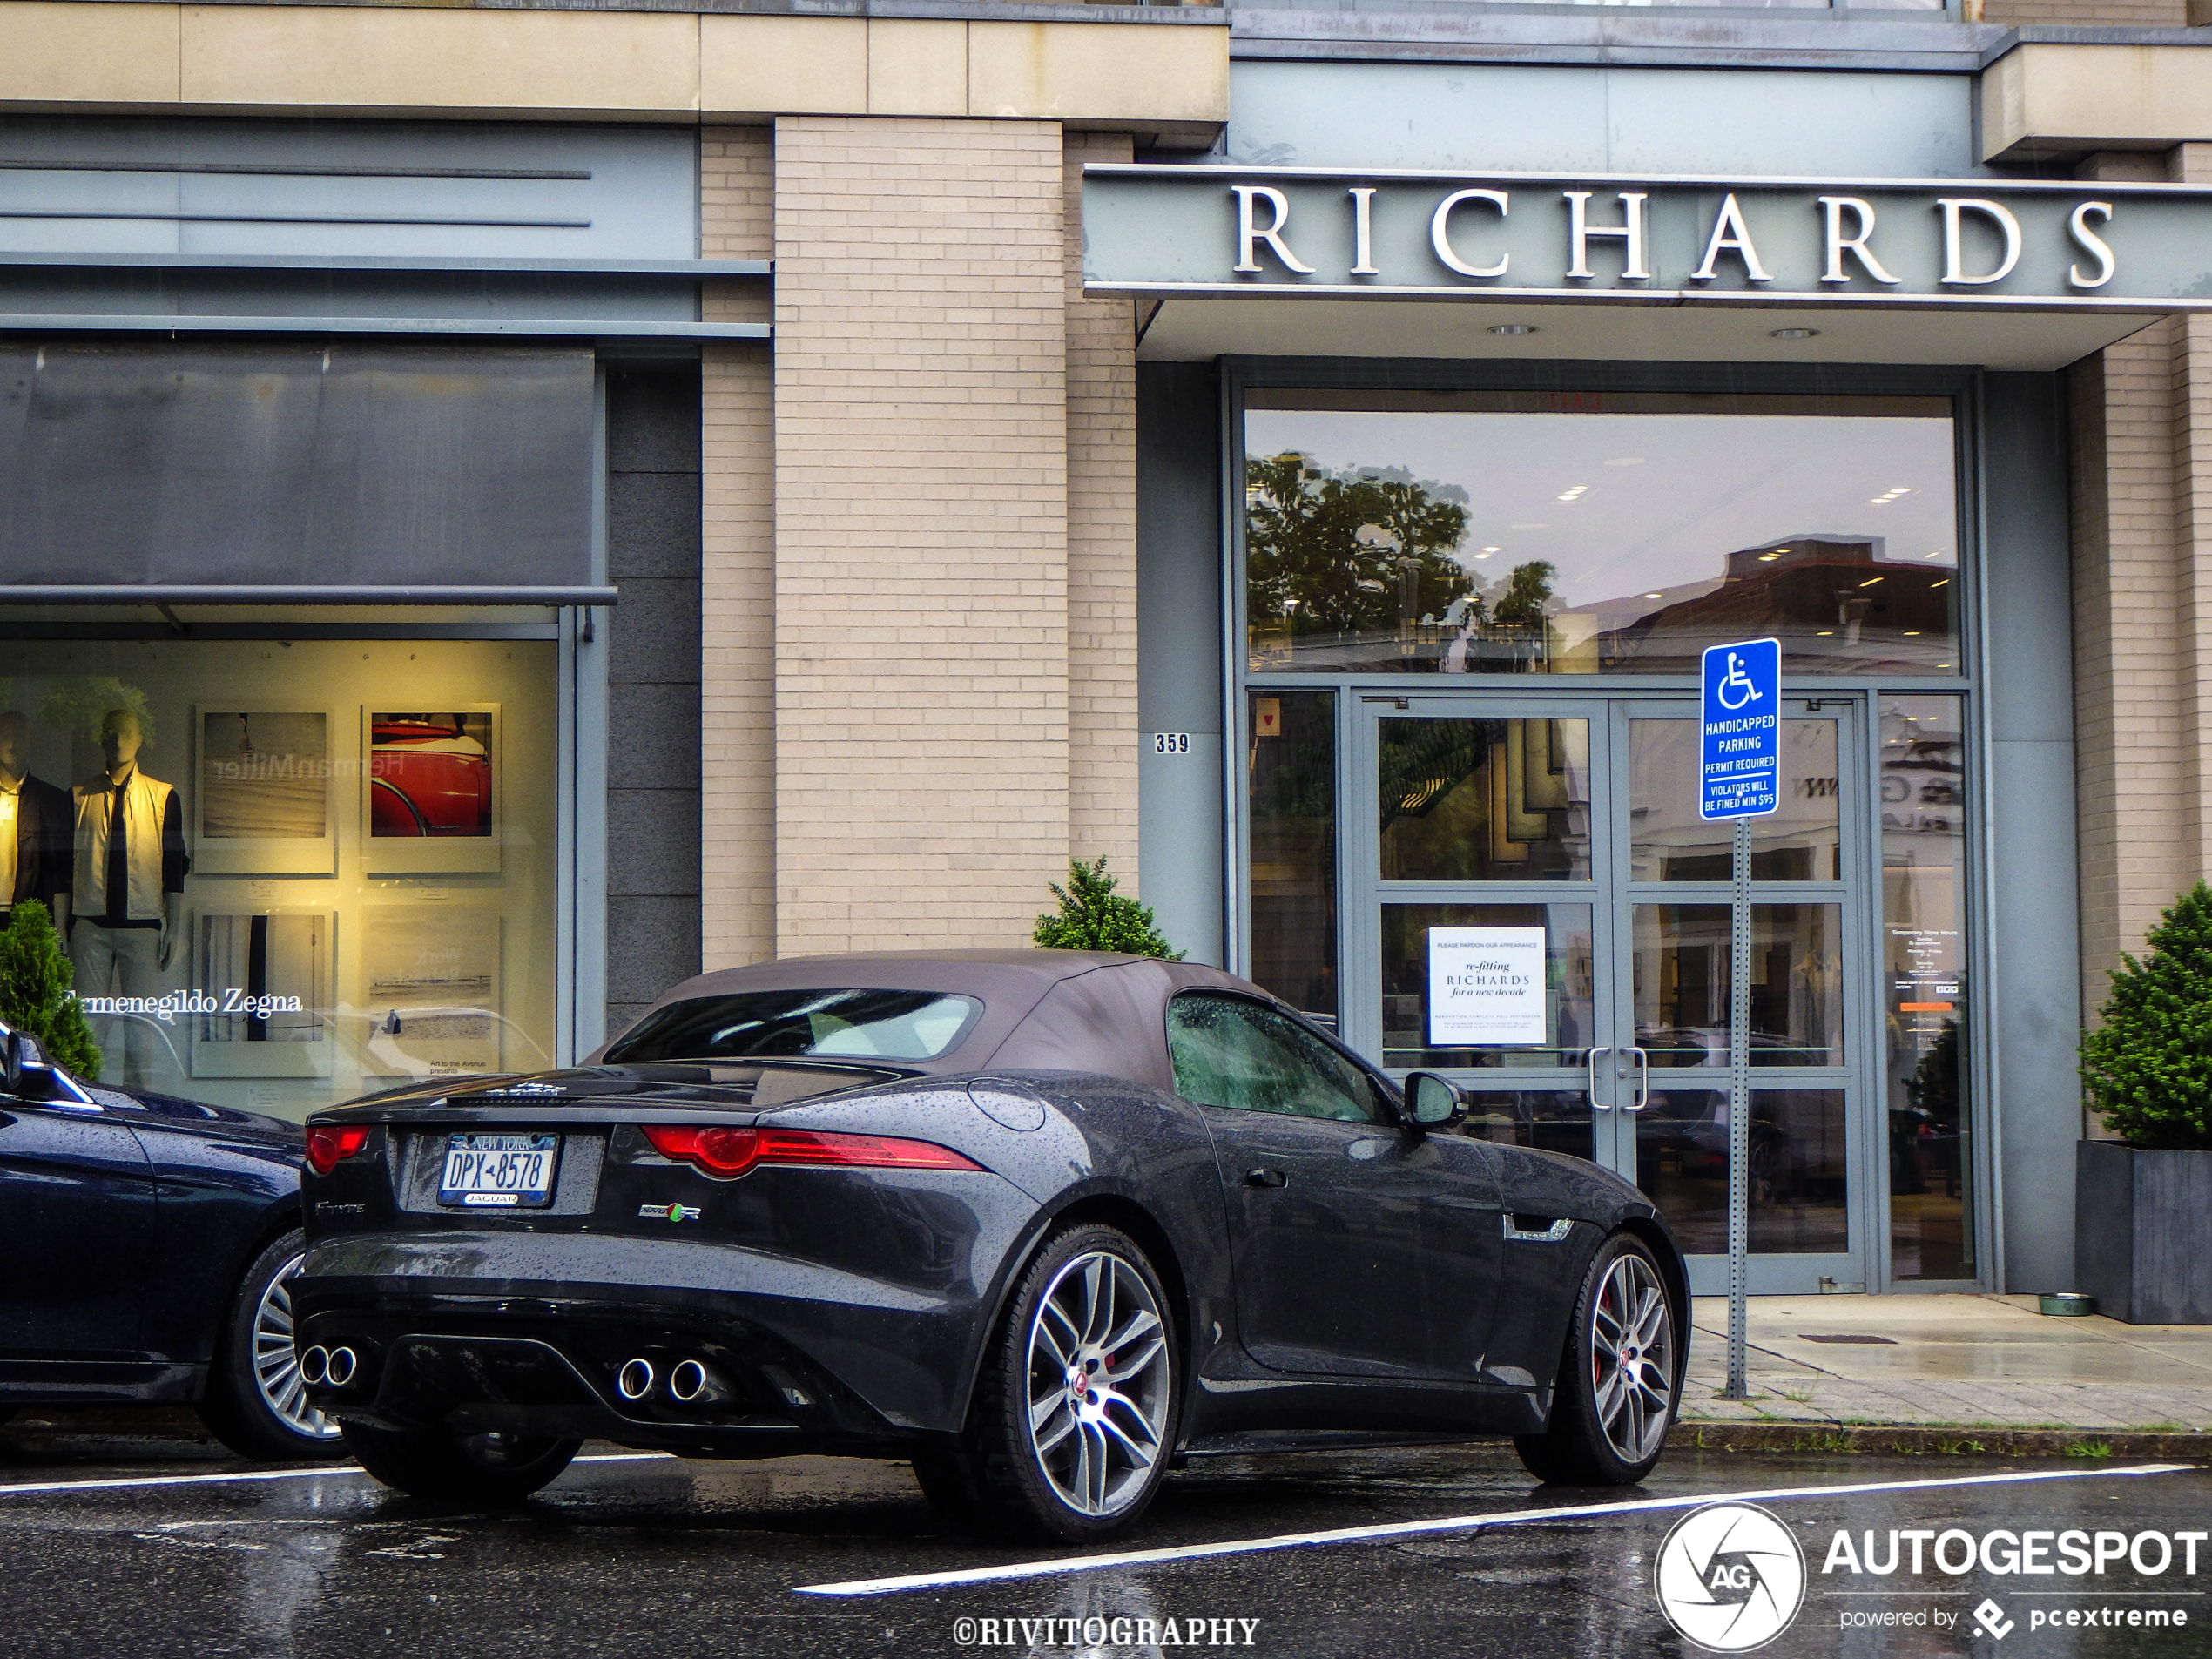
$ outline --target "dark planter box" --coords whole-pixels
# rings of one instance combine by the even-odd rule
[[[2115,1142],[2084,1141],[2078,1144],[2076,1190],[2076,1289],[2096,1298],[2097,1312],[2130,1324],[2212,1325],[2212,1150],[2137,1150]]]

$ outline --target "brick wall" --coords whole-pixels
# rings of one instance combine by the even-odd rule
[[[2010,25],[2064,24],[2110,27],[2183,27],[2188,24],[2187,0],[1984,0],[1983,21]]]
[[[734,342],[706,348],[702,367],[702,871],[701,957],[706,969],[745,965],[775,954],[772,365],[768,347]],[[772,138],[768,127],[706,129],[701,136],[702,256],[768,260],[773,253]],[[763,282],[708,284],[702,311],[710,320],[768,320],[769,289]]]
[[[853,948],[1008,944],[1024,941],[1069,849],[1068,491],[1062,136],[1056,123],[795,116],[778,119],[773,141],[775,223],[774,569],[776,949],[782,954]]]
[[[2071,370],[2077,770],[2085,1021],[2094,1023],[2121,952],[2134,950],[2182,887],[2212,871],[2212,329],[2203,319],[2168,318],[2147,327]],[[2188,145],[2164,157],[2128,154],[2090,157],[2084,177],[2198,181],[2212,172],[2212,146]]]
[[[1132,151],[1128,136],[1069,132],[1065,142],[1065,259],[1067,282],[1068,580],[1070,856],[1087,860],[1106,855],[1125,893],[1138,892],[1135,309],[1129,297],[1085,298],[1082,287],[1081,185],[1084,162],[1128,161]]]

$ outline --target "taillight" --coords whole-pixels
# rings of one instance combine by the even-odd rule
[[[642,1129],[650,1143],[666,1158],[688,1163],[715,1178],[737,1178],[761,1163],[806,1165],[934,1170],[977,1170],[982,1167],[953,1150],[925,1142],[871,1135],[720,1126],[647,1125]]]
[[[306,1152],[309,1163],[318,1174],[327,1175],[343,1160],[357,1154],[366,1143],[370,1133],[370,1127],[357,1125],[310,1127],[307,1132]]]

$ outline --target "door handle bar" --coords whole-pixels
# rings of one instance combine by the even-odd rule
[[[1640,1046],[1630,1046],[1627,1052],[1634,1056],[1638,1068],[1635,1096],[1633,1103],[1626,1109],[1640,1112],[1648,1105],[1650,1094],[1650,1060],[1648,1051]]]
[[[1600,1055],[1614,1053],[1613,1046],[1605,1045],[1589,1049],[1587,1059],[1588,1076],[1588,1096],[1594,1110],[1607,1110],[1612,1109],[1610,1103],[1600,1101],[1598,1097],[1598,1063]]]

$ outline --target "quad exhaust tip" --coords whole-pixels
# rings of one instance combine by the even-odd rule
[[[354,1351],[346,1345],[330,1349],[318,1344],[302,1351],[298,1360],[299,1375],[309,1386],[326,1386],[342,1388],[353,1380],[359,1368],[359,1359]]]
[[[617,1373],[616,1385],[618,1393],[624,1400],[635,1402],[643,1399],[651,1393],[656,1378],[655,1367],[644,1357],[635,1357],[624,1362]]]
[[[671,1399],[681,1404],[691,1404],[718,1399],[726,1396],[727,1391],[716,1373],[698,1359],[685,1359],[671,1371],[669,1382],[669,1393]]]

